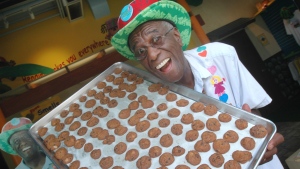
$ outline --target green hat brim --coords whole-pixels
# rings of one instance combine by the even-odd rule
[[[143,10],[133,19],[125,26],[116,33],[111,39],[111,43],[118,52],[125,57],[131,60],[136,60],[133,53],[131,51],[128,46],[128,38],[131,33],[135,28],[144,23],[151,20],[169,20],[175,23],[176,27],[179,31],[181,36],[182,42],[183,43],[182,48],[184,50],[186,49],[189,43],[191,34],[191,23],[189,15],[183,7],[177,3],[172,1],[159,1],[152,4]]]
[[[8,140],[11,136],[13,134],[18,131],[24,130],[28,130],[32,125],[32,123],[29,124],[28,124],[21,126],[21,127],[9,130],[6,131],[1,133],[0,136],[0,149],[1,149],[6,152],[10,154],[17,155],[18,155],[13,149],[9,143]]]

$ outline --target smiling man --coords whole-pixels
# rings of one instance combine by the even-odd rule
[[[269,104],[272,100],[262,87],[252,76],[239,59],[234,47],[226,44],[216,42],[203,45],[190,50],[186,50],[190,40],[191,32],[191,22],[188,12],[180,5],[174,1],[162,0],[134,0],[122,9],[118,21],[118,27],[119,31],[114,35],[111,41],[116,50],[128,59],[137,60],[150,72],[154,75],[164,80],[188,87],[202,93],[226,103],[259,115],[258,109]],[[278,169],[283,168],[276,154],[278,145],[284,141],[282,134],[276,133],[267,146],[267,150],[258,168],[274,168]]]
[[[15,169],[53,169],[54,167],[51,160],[43,153],[40,149],[31,136],[29,135],[28,130],[31,127],[32,123],[29,118],[20,117],[22,118],[14,118],[3,126],[2,131],[0,135],[0,148],[7,153],[15,155],[19,155],[22,159],[21,163]]]

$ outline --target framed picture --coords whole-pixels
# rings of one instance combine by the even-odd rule
[[[263,46],[265,46],[269,44],[269,42],[264,33],[261,34],[257,36],[257,37],[260,42]]]

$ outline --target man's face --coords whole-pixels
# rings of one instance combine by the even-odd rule
[[[171,82],[177,82],[183,77],[184,73],[184,58],[182,48],[182,44],[180,34],[177,29],[170,24],[163,21],[151,21],[143,24],[137,28],[133,31],[129,38],[129,46],[132,52],[134,52],[136,56],[145,51],[145,58],[139,62],[150,72],[156,76],[164,80]],[[155,46],[156,41],[158,36],[163,42]]]
[[[12,147],[17,153],[19,155],[24,159],[30,159],[36,155],[38,155],[39,150],[38,149],[37,145],[36,145],[34,140],[31,137],[28,132],[28,130],[23,130],[15,133],[10,137],[9,142]]]

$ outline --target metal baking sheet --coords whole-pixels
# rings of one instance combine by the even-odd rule
[[[276,127],[274,123],[264,118],[260,117],[224,103],[188,88],[164,81],[143,70],[131,66],[125,63],[118,62],[111,66],[83,87],[62,103],[34,124],[30,129],[30,134],[45,153],[54,163],[59,168],[68,168],[68,166],[59,161],[54,157],[54,153],[49,151],[45,146],[41,137],[37,133],[39,128],[50,125],[51,120],[56,117],[57,118],[62,110],[68,109],[71,104],[75,102],[78,103],[79,98],[87,93],[91,89],[95,88],[98,82],[105,81],[105,76],[112,74],[116,68],[122,68],[123,71],[127,71],[135,74],[144,79],[144,87],[136,90],[135,92],[139,95],[147,94],[145,88],[153,83],[161,83],[165,86],[169,87],[170,91],[175,93],[179,96],[177,100],[181,99],[181,98],[189,100],[188,108],[194,101],[199,101],[205,104],[213,104],[217,106],[219,111],[216,115],[208,117],[203,114],[197,113],[193,114],[195,119],[199,119],[205,122],[208,118],[217,117],[220,113],[225,112],[231,114],[233,118],[228,124],[222,124],[221,131],[215,132],[218,138],[222,137],[225,131],[232,129],[238,132],[240,136],[239,140],[235,144],[230,143],[232,148],[227,153],[223,155],[225,159],[224,163],[232,158],[231,155],[234,150],[245,150],[239,145],[240,140],[245,136],[250,136],[249,129],[256,124],[262,124],[268,129],[268,135],[262,139],[255,139],[256,145],[255,149],[250,151],[252,153],[253,157],[250,162],[241,165],[244,168],[256,168],[263,154],[270,139],[272,138],[276,131]],[[75,154],[74,159],[80,159],[82,164],[86,164],[88,168],[94,168],[99,167],[99,160],[94,160],[89,157],[89,153],[81,152],[68,147],[68,151]],[[124,140],[124,138],[116,137],[116,141],[109,147],[103,148],[102,141],[96,140],[98,139],[92,141],[88,139],[90,128],[86,135],[87,142],[92,142],[94,145],[94,150],[98,144],[101,148],[102,154],[100,159],[104,156],[113,155],[113,147],[120,141]],[[128,98],[127,101],[115,99],[119,102],[117,107],[111,109],[108,117],[100,120],[104,126],[109,119],[118,117],[119,111],[125,108],[129,103]],[[193,142],[186,142],[183,133],[180,137],[173,137],[174,141],[172,146],[181,145],[182,147],[186,147],[186,153],[193,148],[195,143],[200,138]],[[114,158],[114,166],[119,165],[125,168],[136,168],[135,164],[138,159],[130,163],[124,161],[125,153]],[[234,121],[239,118],[243,118],[249,122],[248,128],[243,131],[239,131],[235,128]],[[146,112],[148,113],[156,111],[157,104],[167,101],[160,99],[165,96],[158,97],[157,94],[150,94],[148,93],[147,98],[155,100],[155,105]],[[192,168],[195,167],[186,162],[184,153],[184,155],[177,157],[173,165],[167,167],[174,168],[179,164],[184,164]],[[209,154],[215,153],[212,147],[212,142],[211,145],[211,150],[204,153],[200,152],[201,158],[201,164],[205,163],[212,167],[208,160]],[[147,133],[146,131],[139,135],[134,144],[129,143],[127,149],[135,148],[139,149],[139,145],[138,144],[139,138],[147,137]],[[171,122],[170,127],[174,124],[180,122],[180,117],[172,119],[165,113],[159,112],[159,119],[164,118],[170,118]],[[140,149],[140,157],[148,154],[149,148],[157,144],[159,145],[159,139],[151,140],[151,146],[145,150]],[[159,165],[158,157],[152,159],[152,164],[151,168],[157,168],[161,165]],[[54,134],[58,137],[58,133],[53,130],[49,130],[46,135]],[[168,110],[174,106],[176,106],[173,102],[168,103]],[[164,148],[162,152],[171,152],[171,148]],[[171,133],[170,130],[161,129],[163,133]],[[151,128],[158,124],[151,121]],[[189,129],[184,127],[184,133]],[[69,133],[76,135],[77,131]],[[129,125],[127,133],[131,130]],[[127,126],[121,120],[122,125]],[[208,131],[205,129],[198,132]],[[128,92],[125,97],[126,99]]]

